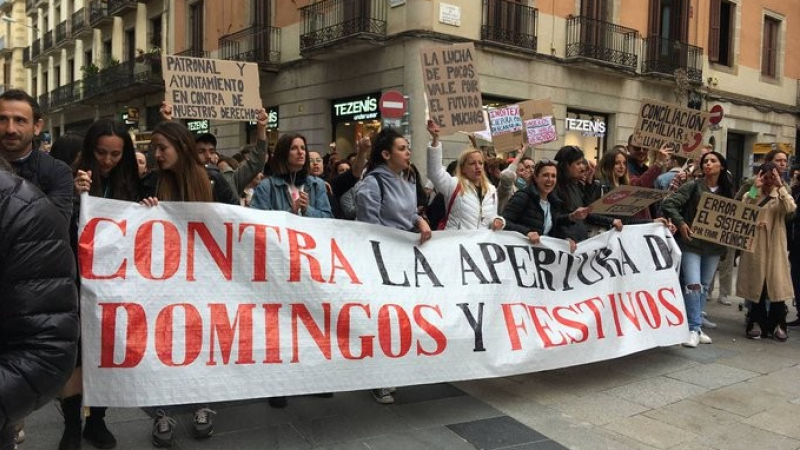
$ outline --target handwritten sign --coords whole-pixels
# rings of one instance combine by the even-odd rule
[[[525,128],[529,146],[534,146],[554,141],[558,139],[554,118],[551,115],[546,117],[531,119],[525,121]]]
[[[519,105],[513,104],[502,107],[490,109],[488,113],[493,142],[494,146],[497,151],[506,151],[515,149],[524,140],[523,131],[523,125],[520,113],[520,109]]]
[[[421,58],[424,84],[430,118],[439,125],[441,135],[448,135],[461,131],[468,132],[484,130],[486,126],[484,119],[478,73],[474,58],[475,54],[474,43],[429,47],[421,49]]]
[[[627,216],[632,216],[648,207],[652,204],[662,200],[670,192],[661,190],[625,185],[627,186],[619,186],[590,205],[592,213],[604,215],[618,216],[622,217]]]
[[[657,151],[663,144],[672,144],[676,155],[685,158],[695,158],[700,155],[703,132],[708,128],[710,115],[709,113],[651,99],[643,99],[640,106],[638,119],[634,132],[633,145]]]
[[[762,209],[756,206],[708,193],[702,193],[695,217],[692,223],[692,237],[746,251],[752,252],[754,243],[759,215]]]
[[[196,58],[171,55],[162,55],[163,74],[166,92],[166,101],[172,104],[174,118],[240,121],[256,120],[257,113],[262,106],[260,95],[258,66],[254,63]]]

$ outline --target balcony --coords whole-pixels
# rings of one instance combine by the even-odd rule
[[[202,50],[188,49],[174,54],[176,56],[180,56],[198,58],[209,58],[209,52]]]
[[[89,7],[89,24],[93,27],[99,27],[105,24],[113,22],[113,17],[108,12],[108,3],[103,0],[92,0]]]
[[[31,59],[30,52],[31,54],[31,49],[30,47],[27,47],[23,48],[23,65],[27,67],[28,66],[32,65],[31,63]]]
[[[54,50],[54,40],[55,30],[49,30],[44,32],[42,39],[42,53],[47,54]]]
[[[509,0],[483,0],[481,39],[486,43],[502,47],[514,47],[515,52],[521,49],[529,53],[535,53],[537,48],[537,34],[538,10]]]
[[[42,111],[49,111],[50,107],[50,93],[46,93],[39,96],[38,97],[38,102],[40,107]]]
[[[109,15],[113,16],[116,15],[120,15],[127,11],[135,11],[138,6],[138,0],[107,0],[108,6],[107,8]]]
[[[60,47],[72,38],[71,33],[71,22],[69,19],[59,23],[55,29],[55,43],[56,47]]]
[[[248,28],[232,34],[221,37],[218,42],[220,59],[254,62],[259,64],[261,68],[268,70],[272,69],[277,70],[280,60],[280,28],[257,26]]]
[[[30,53],[31,61],[35,61],[39,56],[41,53],[41,39],[35,39],[31,45],[30,50],[31,48]]]
[[[88,10],[85,8],[81,8],[72,14],[72,37],[75,38],[85,35],[92,35],[92,29],[89,23],[87,15],[88,15]]]
[[[370,47],[374,47],[374,43],[382,41],[386,37],[387,19],[387,2],[383,0],[323,0],[307,6],[300,9],[303,23],[303,31],[300,37],[300,47],[301,53],[307,53],[314,50],[327,49],[337,43],[347,40],[347,49],[340,45],[339,52],[356,53]],[[330,58],[338,55],[327,52]]]
[[[655,74],[669,76],[674,76],[676,71],[681,70],[685,71],[688,81],[695,83],[702,83],[702,58],[703,52],[702,48],[677,41],[661,38],[657,36],[652,36],[644,40],[644,54],[642,66],[642,74]]]
[[[567,41],[566,58],[583,59],[608,64],[635,72],[638,65],[637,49],[639,41],[639,34],[637,30],[620,26],[615,24],[583,16],[568,18],[567,27]]]
[[[164,87],[161,69],[160,55],[154,57],[149,55],[142,55],[132,60],[123,62],[103,69],[98,74],[85,77],[82,81],[82,93],[81,100],[90,104],[104,104],[109,102],[124,101],[164,91]]]
[[[63,107],[77,102],[82,99],[82,81],[76,81],[66,85],[57,87],[57,88],[50,92],[50,106],[51,110],[56,110]]]

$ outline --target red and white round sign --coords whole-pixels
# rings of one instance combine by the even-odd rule
[[[403,94],[397,91],[387,91],[381,95],[379,102],[379,109],[382,117],[390,119],[400,119],[406,113],[407,104]]]
[[[722,119],[724,115],[723,109],[721,105],[717,104],[712,107],[709,112],[710,113],[709,122],[713,125],[717,125]]]

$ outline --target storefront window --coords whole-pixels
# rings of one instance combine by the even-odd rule
[[[379,132],[381,128],[381,118],[378,105],[381,92],[332,100],[331,109],[333,140],[336,144],[337,152],[342,158],[355,151],[356,136],[370,136]]]
[[[279,107],[277,106],[266,107],[267,118],[268,116],[267,129],[267,142],[269,147],[274,147],[279,137]],[[255,144],[257,141],[256,121],[249,121],[245,123],[245,128],[246,142],[249,144]]]
[[[565,145],[575,145],[580,147],[584,152],[586,159],[597,162],[605,151],[607,143],[606,143],[608,116],[601,113],[568,109],[564,127]]]

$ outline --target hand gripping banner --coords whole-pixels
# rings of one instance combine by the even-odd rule
[[[661,224],[626,226],[622,232],[611,231],[581,243],[572,255],[565,241],[546,238],[536,247],[518,233],[482,231],[437,231],[429,242],[418,246],[418,235],[356,222],[305,218],[281,212],[267,212],[219,204],[163,202],[155,207],[83,196],[79,234],[84,391],[86,405],[141,406],[196,403],[443,382],[503,376],[584,364],[684,341],[688,331],[677,273],[681,256],[675,241]]]

